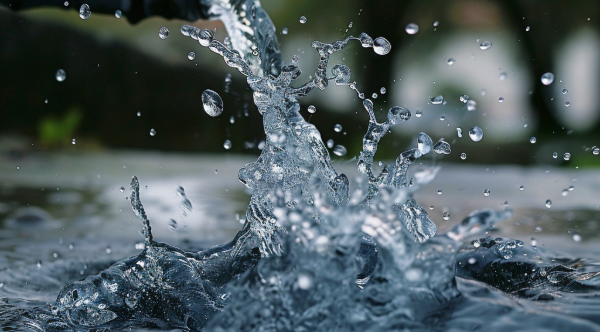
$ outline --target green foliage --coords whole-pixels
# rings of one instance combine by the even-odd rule
[[[76,131],[82,119],[82,112],[77,108],[71,108],[61,117],[57,117],[53,115],[48,116],[41,119],[38,125],[39,135],[40,142],[44,145],[49,146],[54,146],[65,145],[71,142],[73,135]]]

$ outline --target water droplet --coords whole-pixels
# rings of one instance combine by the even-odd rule
[[[378,97],[377,93],[373,93],[372,96],[373,99],[376,99]]]
[[[177,227],[177,223],[174,219],[170,219],[168,223],[168,226],[169,230],[174,231],[175,231]]]
[[[592,153],[595,155],[599,155],[600,153],[600,148],[596,147],[593,147],[592,149]]]
[[[410,119],[411,115],[410,111],[409,110],[399,106],[395,106],[389,109],[387,117],[389,122],[391,126],[394,126],[400,123],[402,123]]]
[[[567,196],[569,192],[568,189],[564,189],[561,193],[562,196],[565,197]]]
[[[452,65],[457,62],[456,61],[454,58],[449,58],[447,61],[448,65]]]
[[[486,197],[490,196],[490,191],[489,189],[485,189],[483,192],[483,195]]]
[[[480,240],[476,239],[478,240],[474,240],[472,243],[475,248],[479,248],[481,245],[481,244]]]
[[[531,137],[529,141],[530,141],[531,145],[532,144],[536,143],[537,140],[536,137]]]
[[[235,123],[235,119],[234,116],[231,116],[229,120],[230,123],[233,124]]]
[[[309,105],[308,108],[308,112],[312,114],[316,112],[316,107],[313,105]]]
[[[91,15],[91,11],[90,8],[87,4],[83,4],[80,8],[79,13],[80,18],[86,20],[84,19],[88,19]]]
[[[508,75],[504,72],[502,72],[499,76],[499,80],[502,81],[506,80],[507,76]]]
[[[293,63],[297,63],[299,61],[299,57],[297,55],[293,55],[291,58],[291,60]]]
[[[347,149],[342,145],[338,145],[334,147],[333,153],[336,155],[341,157],[342,156],[346,155],[347,151]]]
[[[72,144],[75,145],[76,143],[76,139],[73,138],[72,140]]]
[[[472,265],[476,263],[477,261],[474,257],[470,257],[468,260],[468,263]]]
[[[462,138],[462,129],[459,127],[460,128],[456,128],[458,137],[461,138]]]
[[[421,117],[422,116],[422,112],[421,110],[417,110],[415,113],[416,118],[417,117]]]
[[[547,199],[545,204],[546,208],[551,208],[552,204],[552,201],[549,199]]]
[[[412,35],[416,34],[419,30],[419,28],[417,24],[413,23],[409,23],[406,27],[405,30],[408,34]]]
[[[527,26],[525,29],[526,32],[530,31],[530,26]]]
[[[567,90],[566,88],[562,90],[562,94],[567,94],[568,92],[568,88]]]
[[[65,0],[64,5],[66,8],[69,4],[69,2],[67,1],[66,2]]]
[[[388,54],[391,50],[391,46],[390,42],[386,39],[382,37],[379,37],[374,40],[373,45],[373,49],[376,54],[380,55],[384,55]]]
[[[484,88],[483,90],[481,90],[480,94],[482,95],[480,96],[485,96],[487,92],[486,91]]]
[[[161,27],[159,30],[159,37],[162,39],[166,39],[169,35],[169,30],[165,27]]]
[[[469,135],[471,139],[475,142],[480,142],[483,137],[483,133],[482,129],[477,126],[473,126],[469,131]]]
[[[305,16],[301,16],[299,20],[301,24],[305,24],[307,22],[307,18]]]
[[[198,40],[201,46],[208,47],[211,43],[212,42],[214,37],[214,33],[210,30],[208,29],[204,29],[199,32],[198,36]]]
[[[115,12],[115,16],[118,20],[119,19],[122,17],[122,13],[121,10],[116,10]]]
[[[193,52],[189,52],[188,55],[188,59],[190,60],[194,60],[195,58],[195,53]]]
[[[466,160],[467,156],[467,154],[465,153],[461,153],[460,157],[462,160]]]
[[[119,190],[122,194],[125,190],[125,189],[122,185],[122,188],[121,186]]]
[[[523,191],[525,188],[522,184],[519,188],[520,191]]]
[[[437,192],[438,195],[442,195],[443,193],[442,189],[438,189]]]
[[[444,97],[442,95],[438,95],[438,96],[431,98],[431,103],[435,105],[442,104],[444,101]]]
[[[437,27],[439,25],[439,21],[434,21],[433,24],[434,27]]]
[[[150,136],[155,136],[156,135],[156,131],[153,129],[151,129],[150,132]]]
[[[282,28],[281,34],[286,35],[288,34],[288,30],[289,31],[287,27],[283,27],[285,28]]]
[[[563,159],[566,161],[570,160],[571,156],[571,154],[567,152],[565,154],[564,152]]]
[[[443,219],[447,221],[448,220],[450,219],[450,213],[448,212],[444,212],[443,215]]]
[[[225,140],[223,144],[223,147],[227,150],[231,149],[232,145],[231,141],[229,140]]]
[[[212,90],[206,89],[202,95],[202,99],[203,107],[206,113],[212,117],[219,116],[223,111],[223,102],[219,94]]]
[[[469,96],[465,94],[461,94],[463,95],[460,95],[459,100],[463,103],[467,103],[469,100]]]
[[[565,101],[565,106],[568,107],[570,106],[570,102],[568,100],[566,103]]]
[[[441,115],[439,119],[441,120],[439,121],[444,121],[446,119],[445,115]]]
[[[137,116],[140,117],[141,116],[141,112],[137,112]]]
[[[105,250],[105,251],[107,254],[111,254],[112,251],[110,247],[107,247]]]
[[[557,152],[553,152],[552,158],[553,157],[555,160],[558,156],[558,153]]]
[[[488,50],[490,47],[491,49],[492,43],[489,41],[485,41],[480,44],[480,49],[483,50]]]
[[[451,148],[450,144],[442,140],[440,140],[435,144],[433,148],[434,152],[438,154],[442,154],[446,155],[450,154],[451,150]]]
[[[382,95],[386,93],[387,92],[385,87],[381,87],[380,91],[380,95],[381,93]]]
[[[504,100],[504,98],[502,97],[501,98],[500,96],[499,101],[501,104]]]
[[[299,288],[303,290],[308,290],[312,288],[313,286],[313,277],[311,272],[302,272],[298,273],[297,283]]]
[[[342,130],[342,125],[340,124],[336,124],[334,127],[334,131],[337,132],[341,132]]]
[[[334,144],[334,141],[331,139],[327,140],[327,144],[326,142],[328,148],[331,148],[329,149],[333,148]]]
[[[554,79],[554,74],[550,72],[547,72],[541,76],[541,80],[542,84],[547,85],[549,85],[553,83]]]
[[[572,237],[575,242],[580,242],[582,239],[581,235],[580,235],[576,233],[572,235]]]
[[[476,109],[476,102],[473,100],[468,100],[467,103],[467,110],[470,111],[475,111]]]
[[[46,105],[48,103],[48,99],[45,99],[44,103],[45,101]]]
[[[66,78],[66,73],[63,69],[59,69],[56,73],[55,77],[58,82],[63,82]]]

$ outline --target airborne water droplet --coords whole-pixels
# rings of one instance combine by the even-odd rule
[[[328,139],[330,140],[327,140],[326,144],[328,148],[331,148],[329,149],[333,148],[334,144],[334,141],[332,139]]]
[[[541,76],[541,80],[542,84],[547,85],[548,85],[552,84],[554,80],[554,76],[553,73],[549,72],[547,72]]]
[[[504,98],[502,97],[501,98],[500,96],[499,101],[501,104],[504,100]]]
[[[122,17],[122,13],[121,10],[116,10],[115,12],[115,16],[118,20],[119,19]]]
[[[305,16],[301,16],[299,20],[301,24],[303,24],[307,22],[307,18]]]
[[[519,188],[520,191],[523,191],[524,190],[524,186],[521,185]]]
[[[444,212],[443,215],[443,219],[447,221],[448,220],[450,219],[450,213],[448,212]]]
[[[309,105],[308,108],[308,112],[312,114],[316,112],[316,107],[313,105]]]
[[[122,194],[125,190],[125,189],[122,185],[119,190]]]
[[[66,73],[63,69],[59,69],[56,73],[55,77],[58,82],[63,82],[66,78]]]
[[[386,93],[387,92],[385,87],[381,87],[380,91],[380,95],[381,93],[382,95]]]
[[[486,197],[490,196],[490,191],[489,189],[485,189],[483,192],[483,195]]]
[[[174,219],[170,219],[168,225],[169,230],[174,231],[175,231],[177,227],[177,223]]]
[[[468,95],[464,94],[462,94],[461,96],[460,94],[459,100],[463,103],[467,103],[469,100],[470,99]]]
[[[208,29],[204,29],[200,31],[198,35],[198,40],[201,46],[208,47],[211,43],[212,42],[214,37],[214,33],[210,30]]]
[[[568,92],[568,88],[567,90],[566,88],[562,90],[562,94],[567,94]]]
[[[451,147],[450,144],[442,140],[440,140],[435,144],[433,148],[435,153],[440,154],[448,155],[451,151]]]
[[[409,23],[406,27],[405,30],[408,34],[412,35],[416,34],[419,30],[419,28],[417,24],[413,23]]]
[[[529,141],[531,141],[529,142],[533,144],[536,143],[537,140],[536,137],[531,137]]]
[[[410,119],[411,115],[410,111],[409,110],[399,106],[395,106],[391,108],[390,108],[387,116],[390,126],[394,126],[400,123],[402,123]]]
[[[161,27],[159,30],[159,37],[162,39],[166,39],[169,35],[169,30],[165,27]]]
[[[448,65],[452,65],[457,62],[456,61],[454,58],[449,58],[447,61]]]
[[[438,105],[443,103],[444,101],[444,97],[442,95],[438,95],[438,96],[431,98],[431,103],[435,105]]]
[[[195,58],[195,53],[193,52],[189,52],[188,55],[188,59],[190,60],[194,60]]]
[[[571,156],[572,155],[568,152],[566,152],[565,154],[564,152],[563,159],[566,161],[570,160]]]
[[[527,26],[525,29],[526,32],[530,31],[530,26]]]
[[[473,100],[468,100],[467,103],[467,110],[470,111],[475,111],[476,109],[476,102]]]
[[[373,99],[376,99],[378,97],[377,93],[373,93],[372,96]]]
[[[461,153],[460,157],[462,160],[466,160],[467,156],[466,153]]]
[[[442,189],[438,189],[437,193],[438,195],[442,195],[443,193]]]
[[[570,102],[568,100],[566,103],[565,101],[565,106],[568,107],[570,106]]]
[[[223,144],[223,147],[227,150],[231,149],[232,145],[231,141],[229,140],[225,140]]]
[[[214,90],[206,89],[202,95],[202,99],[203,107],[206,113],[213,117],[219,116],[223,111],[223,102],[220,96]]]
[[[549,198],[548,201],[547,199],[545,205],[547,208],[551,208],[552,204],[552,202]]]
[[[480,44],[480,49],[483,50],[488,50],[490,47],[491,49],[492,43],[489,41],[485,41]]]
[[[388,54],[391,50],[391,46],[390,42],[386,39],[382,37],[379,37],[374,40],[373,45],[373,49],[376,54],[380,55],[384,55]]]
[[[341,157],[342,156],[346,155],[347,151],[347,149],[342,145],[338,145],[334,147],[333,153],[336,155]]]
[[[554,152],[552,156],[555,160],[558,156],[558,153],[556,152]]]
[[[342,131],[342,125],[338,124],[337,123],[334,127],[334,131],[339,133],[340,132]]]
[[[576,233],[572,235],[574,236],[572,237],[575,242],[580,242],[582,239],[581,235],[580,235]]]
[[[75,145],[76,143],[76,139],[73,138],[72,140],[72,144]]]
[[[422,112],[421,110],[417,110],[415,113],[416,118],[417,117],[421,117],[422,116]]]
[[[156,131],[153,129],[151,129],[150,132],[150,136],[155,136],[156,135]]]
[[[504,72],[502,72],[499,76],[499,80],[502,81],[506,80],[507,76],[508,75]]]
[[[91,15],[91,11],[90,8],[87,4],[83,4],[80,8],[79,13],[80,18],[86,20],[84,19],[88,19]]]
[[[480,142],[483,137],[483,133],[482,129],[477,126],[473,126],[469,131],[469,135],[471,139],[475,142]]]
[[[459,126],[459,128],[456,128],[458,137],[461,138],[462,138],[463,134],[462,136],[462,130]]]
[[[600,153],[600,148],[596,147],[593,147],[592,149],[592,153],[595,155],[599,155]]]

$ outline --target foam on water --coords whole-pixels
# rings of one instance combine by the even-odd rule
[[[54,302],[26,302],[5,298],[0,305],[0,323],[5,329],[54,331],[113,330],[135,327],[179,328],[198,332],[208,326],[211,331],[249,331],[454,330],[473,327],[471,311],[484,310],[530,326],[559,326],[592,331],[599,319],[585,311],[568,312],[587,321],[546,313],[555,309],[527,303],[528,315],[505,294],[532,301],[551,301],[572,293],[582,294],[580,300],[597,309],[598,282],[594,264],[561,257],[516,240],[486,237],[463,243],[466,239],[491,232],[499,221],[511,217],[512,210],[495,211],[490,209],[475,211],[445,234],[436,235],[437,228],[412,194],[434,179],[440,167],[409,170],[416,160],[433,151],[442,155],[451,153],[451,145],[442,139],[436,143],[425,133],[417,134],[415,147],[403,152],[377,174],[372,166],[378,145],[391,128],[410,119],[411,111],[397,106],[389,109],[386,122],[378,122],[372,101],[357,89],[347,65],[335,64],[327,76],[330,57],[354,40],[384,56],[392,47],[384,37],[373,39],[364,33],[331,43],[314,41],[311,45],[321,58],[309,82],[294,86],[301,73],[296,61],[283,65],[273,25],[257,0],[213,3],[207,12],[224,21],[231,39],[223,42],[214,39],[212,31],[184,25],[180,31],[222,57],[225,63],[245,76],[262,119],[266,138],[260,157],[239,170],[239,181],[253,192],[246,210],[244,226],[231,242],[202,251],[188,252],[154,240],[149,220],[140,198],[138,178],[131,180],[131,208],[142,222],[143,251],[138,255],[95,270],[99,272],[64,287]],[[357,161],[358,176],[352,188],[347,176],[336,171],[319,131],[300,114],[299,99],[315,89],[324,90],[331,81],[355,90],[370,118]],[[178,190],[184,214],[192,208],[182,187]],[[473,129],[468,133],[474,141],[480,141],[483,134]],[[561,310],[577,302],[570,297]],[[442,95],[431,102],[444,103]],[[499,319],[489,326],[502,327]],[[504,323],[509,330],[515,324]]]

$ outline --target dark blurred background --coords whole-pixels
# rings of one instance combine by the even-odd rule
[[[514,1],[472,0],[298,1],[266,0],[261,3],[274,21],[285,62],[295,54],[300,56],[301,82],[308,80],[319,59],[310,46],[312,40],[329,42],[362,32],[387,38],[392,44],[392,53],[381,57],[355,43],[331,61],[350,66],[359,89],[370,97],[374,92],[378,118],[384,119],[388,108],[397,104],[412,111],[411,121],[396,127],[380,146],[378,159],[391,159],[404,150],[419,131],[426,131],[436,142],[440,137],[452,143],[453,152],[446,160],[464,163],[558,164],[584,166],[598,165],[592,147],[600,142],[600,28],[600,2],[596,0],[530,0]],[[262,122],[243,77],[225,65],[222,59],[178,31],[182,24],[191,24],[203,28],[216,28],[218,39],[227,36],[220,21],[187,21],[152,17],[132,24],[124,17],[94,13],[86,20],[80,19],[74,4],[14,11],[0,5],[0,151],[15,158],[32,151],[89,151],[113,149],[139,149],[201,153],[259,153],[258,146],[264,138]],[[331,139],[349,149],[343,159],[350,159],[358,153],[368,119],[361,102],[348,87],[332,86],[301,101],[305,116],[320,129],[324,140]],[[202,110],[201,95],[206,88],[220,93],[226,109],[218,118],[211,118]],[[469,140],[467,132],[475,124],[484,130],[484,139],[477,143]],[[471,112],[458,98],[464,93],[477,102],[477,109]],[[548,71],[556,76],[552,85],[542,85],[540,77]],[[448,104],[434,106],[429,99],[442,94]],[[157,31],[164,26],[171,30],[168,39],[160,39]],[[60,83],[54,78],[58,69],[65,69],[67,79]],[[408,34],[405,29],[410,22],[419,26],[417,34]],[[493,43],[489,50],[479,49],[484,40]],[[309,105],[317,106],[315,115],[305,111]],[[225,151],[223,141],[231,140],[232,149]],[[568,151],[573,157],[566,162],[561,156]],[[342,132],[333,131],[335,124],[342,124]],[[195,52],[195,59],[188,60],[188,52]],[[300,15],[308,19],[304,25],[299,22]],[[461,128],[464,135],[459,139],[456,128]],[[461,160],[460,153],[467,153],[467,159]]]

